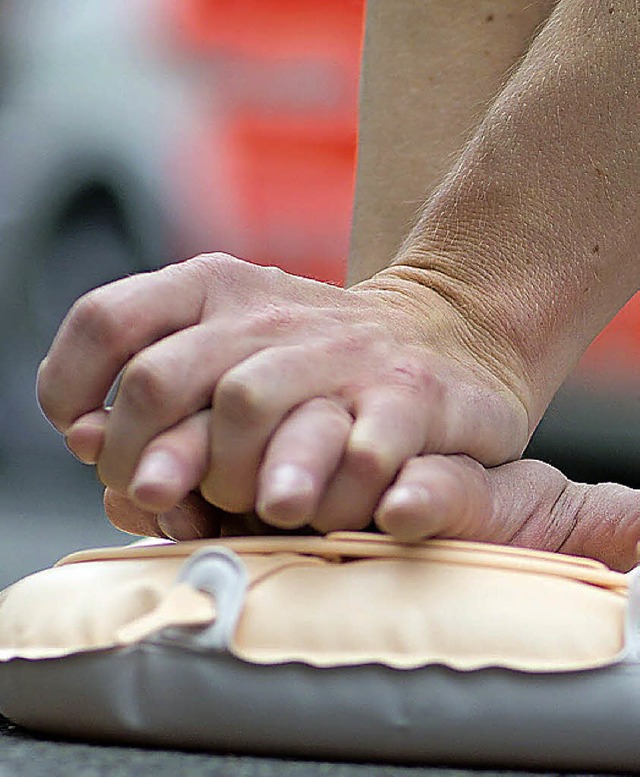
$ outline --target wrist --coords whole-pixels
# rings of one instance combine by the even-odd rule
[[[441,274],[405,264],[394,264],[351,288],[352,293],[375,295],[376,301],[385,304],[386,322],[402,342],[412,344],[449,358],[475,373],[483,385],[508,397],[526,411],[530,435],[533,431],[541,414],[533,383],[529,377],[522,356],[506,334],[498,333],[498,327],[491,325],[483,311],[483,298],[477,287],[457,279],[451,284],[443,284]]]

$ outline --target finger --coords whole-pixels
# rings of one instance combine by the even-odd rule
[[[141,509],[126,496],[107,488],[104,494],[104,503],[107,516],[113,525],[124,532],[138,536],[156,537],[178,541],[224,537],[273,535],[285,533],[266,524],[253,513],[243,514],[231,514],[216,507],[205,501],[199,493],[191,492],[178,504],[164,513],[158,514]],[[313,532],[305,530],[299,530],[293,534],[308,534]]]
[[[381,529],[404,541],[414,541],[425,537],[440,536],[507,544],[541,550],[561,552],[598,559],[614,569],[626,571],[636,564],[636,548],[640,538],[640,491],[612,483],[589,485],[571,482],[557,469],[541,461],[523,460],[485,470],[467,456],[434,456],[415,457],[406,464],[393,487],[387,491],[376,512],[376,522]]]
[[[259,337],[238,335],[238,323],[222,320],[217,322],[215,328],[210,324],[197,325],[173,334],[150,346],[132,358],[122,375],[117,395],[111,408],[103,446],[98,463],[98,471],[103,483],[121,492],[125,492],[144,448],[157,436],[210,404],[212,391],[220,377],[232,366],[242,361],[262,346]]]
[[[206,289],[202,281],[202,261],[193,261],[167,267],[157,272],[133,276],[99,288],[85,295],[76,302],[62,324],[46,357],[39,368],[37,382],[38,399],[41,407],[54,426],[64,433],[81,416],[101,406],[113,382],[130,357],[146,346],[171,333],[198,322]]]
[[[395,388],[367,392],[359,400],[355,410],[357,415],[340,470],[330,485],[312,525],[325,532],[341,529],[358,529],[366,527],[371,521],[379,499],[394,479],[405,460],[419,453],[429,435],[429,414],[421,407],[416,407],[416,400],[425,399],[410,392],[399,391]]]
[[[144,510],[135,505],[129,497],[119,493],[107,487],[104,492],[103,501],[106,515],[115,528],[132,535],[167,538],[158,525],[156,514]]]
[[[459,372],[450,368],[442,395],[431,411],[434,422],[430,430],[432,437],[425,440],[424,453],[456,454],[462,451],[486,467],[492,467],[517,458],[521,456],[524,444],[528,438],[529,420],[523,404],[511,393],[497,387],[487,390],[487,383],[472,379],[467,372]]]
[[[638,544],[640,540],[640,490],[613,483],[604,483],[594,485],[572,484],[568,496],[576,510],[569,525],[570,529],[559,549],[564,552],[591,557],[602,561],[613,569],[626,572],[633,568],[638,562]]]
[[[522,403],[489,373],[483,375],[481,366],[476,365],[473,370],[445,356],[424,350],[416,356],[415,351],[404,352],[400,349],[391,359],[377,385],[383,384],[392,397],[413,408],[414,419],[421,419],[425,433],[421,449],[422,453],[456,454],[462,451],[486,466],[492,466],[521,456],[523,442],[527,439],[529,419]]]
[[[169,510],[185,498],[189,492],[196,488],[207,469],[209,438],[209,411],[201,411],[186,419],[157,437],[145,448],[127,493],[130,499],[139,507],[147,511],[159,513]]]
[[[395,388],[373,389],[362,394],[354,408],[356,419],[352,429],[349,441],[349,452],[354,455],[371,455],[374,451],[380,461],[380,468],[394,476],[403,462],[423,449],[425,439],[431,439],[433,435],[430,428],[433,424],[429,412],[424,410],[424,396],[417,396],[410,392],[399,391]]]
[[[299,528],[309,523],[316,510],[325,487],[340,462],[352,423],[352,416],[336,401],[320,397],[308,401],[292,411],[279,426],[269,443],[259,474],[256,503],[256,509],[261,518],[272,526],[284,528]]]
[[[67,447],[80,461],[86,464],[95,464],[98,460],[103,447],[108,416],[108,409],[99,409],[82,416],[69,428],[65,440]]]
[[[315,528],[323,532],[339,530],[356,530],[370,525],[379,499],[394,479],[405,460],[419,453],[429,432],[429,414],[421,407],[424,395],[389,387],[366,392],[359,397],[354,409],[356,416],[343,459],[320,504],[312,523]]]
[[[303,527],[291,529],[275,527],[264,522],[253,512],[240,514],[230,513],[220,510],[220,514],[223,516],[221,526],[221,537],[255,536],[304,536],[315,535],[315,532],[307,527]]]
[[[227,372],[220,380],[215,390],[213,401],[211,452],[209,471],[200,486],[203,495],[210,501],[231,512],[244,512],[253,509],[256,499],[257,477],[269,438],[286,415],[295,407],[314,396],[331,394],[337,378],[324,342],[306,346],[297,345],[266,348]]]
[[[178,541],[219,537],[222,522],[228,518],[222,512],[205,501],[199,494],[191,491],[182,502],[163,514],[143,510],[132,502],[128,496],[120,494],[112,489],[106,488],[104,495],[104,504],[106,515],[115,527],[127,533],[137,535],[173,539]]]
[[[496,526],[492,502],[492,494],[483,467],[468,457],[461,455],[427,455],[413,458],[406,463],[393,486],[388,490],[380,502],[375,514],[375,521],[379,528],[402,541],[417,541],[424,538],[437,536],[500,540],[495,536]]]

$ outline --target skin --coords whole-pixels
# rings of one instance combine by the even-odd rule
[[[261,517],[276,526],[309,523],[320,531],[367,526],[382,494],[407,457],[423,452],[454,453],[461,449],[489,464],[516,457],[526,437],[525,413],[507,387],[469,353],[453,358],[441,353],[444,342],[455,348],[455,331],[447,331],[444,313],[424,328],[421,318],[398,303],[387,290],[360,293],[290,276],[279,270],[257,267],[223,255],[212,255],[106,286],[80,299],[63,324],[39,375],[40,404],[80,458],[96,462],[102,482],[121,493],[127,493],[141,506],[165,510],[198,485],[206,499],[225,510],[238,513],[257,507]],[[114,379],[125,368],[111,412],[97,411]],[[418,334],[422,328],[431,341],[429,349]],[[211,411],[193,418],[211,403]],[[256,311],[257,298],[266,302]]]
[[[505,375],[528,411],[530,430],[534,429],[554,393],[592,339],[639,288],[640,274],[637,251],[640,232],[637,203],[640,195],[638,42],[639,20],[636,1],[610,3],[570,1],[560,2],[449,174],[423,208],[416,225],[401,248],[390,272],[439,292],[462,315],[475,323],[475,350],[499,350],[512,375]]]
[[[494,542],[597,558],[617,570],[626,571],[636,564],[636,547],[640,538],[640,491],[610,483],[589,485],[571,482],[558,470],[541,461],[521,460],[487,470],[467,456],[434,456],[412,458],[402,469],[394,489],[389,491],[380,506],[388,529],[400,539],[413,538],[422,532],[425,519],[433,528],[435,534],[470,540]],[[273,527],[260,521],[256,515],[231,515],[208,503],[196,493],[190,494],[181,505],[161,514],[142,509],[114,490],[105,491],[105,510],[114,524],[125,531],[182,540],[232,535],[274,533]],[[403,490],[410,494],[410,504],[399,496]]]
[[[442,471],[444,454],[464,454],[491,468],[518,457],[553,394],[593,336],[638,288],[638,148],[637,17],[633,0],[590,3],[561,0],[495,101],[482,109],[550,7],[522,3],[512,43],[484,63],[487,73],[477,94],[458,76],[459,116],[425,139],[411,113],[387,110],[382,125],[402,124],[403,148],[422,145],[439,160],[421,179],[430,187],[443,168],[443,158],[464,142],[465,127],[476,110],[484,118],[443,180],[432,192],[393,264],[345,291],[215,255],[122,281],[87,295],[71,310],[40,369],[38,387],[41,406],[79,458],[94,463],[109,489],[112,521],[122,523],[113,507],[148,517],[149,528],[157,532],[159,513],[169,535],[176,505],[196,487],[211,504],[234,514],[255,509],[269,525],[289,528],[307,524],[320,531],[368,526],[373,514],[379,526],[404,539],[438,535],[516,542],[591,554],[620,566],[629,565],[635,541],[633,527],[601,532],[610,544],[573,527],[577,516],[594,527],[593,499],[585,497],[587,517],[564,499],[528,512],[518,493],[560,497],[550,470],[496,468],[485,476],[485,501],[477,488],[477,464]],[[404,215],[387,203],[412,200],[422,167],[413,159],[405,199],[390,162],[388,197],[365,185],[375,117],[363,115],[352,278],[363,278],[379,267],[388,246],[374,252],[376,213],[386,234],[401,236]],[[394,57],[373,57],[385,24],[368,28],[364,90],[371,100],[393,75]],[[496,24],[507,5],[460,3],[467,35],[477,33],[481,18]],[[398,1],[399,29],[405,24],[411,57],[427,57],[419,26],[409,22],[417,4]],[[428,80],[412,90],[417,114],[444,85],[430,95]],[[614,515],[638,495],[614,492],[608,510]],[[101,409],[109,387],[124,368],[113,409]],[[521,510],[527,520],[514,526],[502,504]],[[443,14],[443,3],[432,3],[423,11]],[[372,11],[383,21],[383,4],[373,4]]]
[[[349,287],[386,267],[398,251],[426,198],[436,189],[484,117],[488,106],[505,84],[506,75],[514,70],[528,49],[535,33],[545,22],[556,2],[514,2],[510,0],[456,0],[455,10],[449,0],[417,0],[368,0],[360,93],[358,161],[348,275]]]

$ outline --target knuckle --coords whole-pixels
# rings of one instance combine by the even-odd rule
[[[349,445],[346,455],[347,465],[363,482],[379,484],[388,481],[396,474],[397,464],[389,454],[380,446],[357,444],[359,445]]]
[[[139,355],[131,361],[124,371],[118,392],[118,399],[133,409],[136,414],[151,415],[161,420],[166,416],[170,406],[172,398],[171,384],[161,366],[154,360],[143,355]]]
[[[562,540],[558,549],[563,548],[569,542],[580,523],[580,517],[586,502],[586,490],[579,484],[566,481],[561,486],[562,490],[552,506],[550,512],[550,526],[562,535]]]
[[[246,263],[228,254],[218,252],[214,253],[203,253],[186,260],[167,265],[158,272],[166,274],[180,276],[184,275],[205,287],[214,287],[221,285],[227,289],[232,286],[235,278]]]
[[[266,402],[250,380],[234,371],[230,371],[220,379],[215,390],[213,406],[214,412],[232,424],[242,427],[247,427],[259,424],[269,415],[269,409]]]
[[[222,252],[211,252],[200,254],[188,260],[180,265],[175,266],[182,267],[198,272],[205,270],[210,273],[213,270],[222,270],[232,267],[238,267],[244,264],[241,260],[229,254]]]
[[[381,325],[373,322],[362,322],[348,328],[335,338],[335,342],[331,342],[331,347],[346,355],[355,355],[360,356],[363,352],[375,355],[381,351],[381,344],[385,341],[386,333]]]
[[[194,271],[202,275],[203,281],[211,283],[212,279],[216,283],[222,285],[225,289],[232,288],[236,286],[246,292],[246,288],[256,284],[252,280],[258,272],[264,269],[245,260],[224,252],[212,252],[198,255],[189,262]]]
[[[246,263],[230,254],[222,252],[214,252],[200,254],[189,261],[189,266],[196,272],[203,272],[207,274],[214,272],[223,275],[233,273],[242,269]]]
[[[310,412],[321,417],[323,427],[330,432],[343,432],[349,429],[353,423],[353,418],[343,405],[339,401],[326,397],[316,397],[306,401],[303,407],[306,412]]]
[[[125,311],[119,309],[114,302],[111,285],[93,290],[76,301],[72,307],[67,317],[67,325],[71,331],[72,336],[79,336],[92,342],[103,351],[109,354],[122,351],[131,331],[131,323]]]
[[[405,357],[395,362],[391,369],[389,377],[390,382],[397,388],[414,395],[427,396],[431,402],[440,401],[444,395],[444,388],[440,379],[429,367],[416,358],[410,357]]]
[[[294,321],[294,317],[291,310],[273,302],[270,302],[247,315],[245,319],[245,325],[249,334],[260,335],[266,333],[278,333],[289,328]]]

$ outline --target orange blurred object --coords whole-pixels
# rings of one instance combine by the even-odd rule
[[[358,44],[364,11],[364,0],[324,0],[313,2],[296,0],[179,0],[174,5],[174,21],[184,37],[185,44],[206,52],[216,49],[263,60],[304,59],[315,57],[357,62],[359,58]]]
[[[364,0],[331,0],[309,3],[292,0],[192,0],[174,4],[174,22],[179,44],[193,53],[211,77],[202,99],[209,101],[207,126],[196,126],[186,153],[176,163],[193,233],[195,224],[208,224],[216,247],[262,264],[273,264],[298,274],[336,283],[344,281],[349,240],[355,164],[359,67],[364,8]]]
[[[595,388],[603,388],[607,390],[617,390],[637,396],[640,391],[640,293],[637,293],[594,341],[581,361],[577,371],[577,377],[589,382]]]

